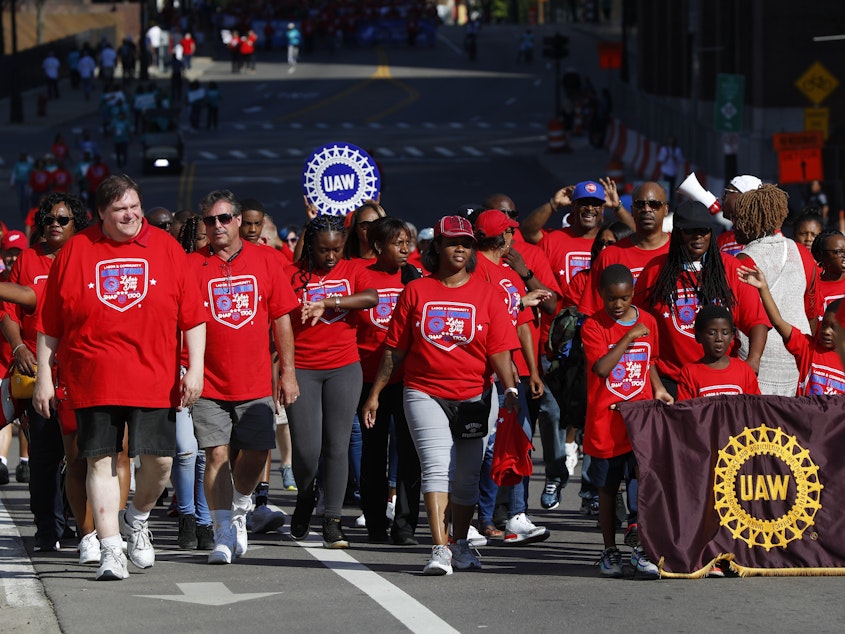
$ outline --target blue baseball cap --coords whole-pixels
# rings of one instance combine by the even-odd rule
[[[573,192],[571,199],[575,201],[586,198],[599,199],[597,200],[605,201],[605,190],[601,184],[591,181],[585,181],[577,184]]]

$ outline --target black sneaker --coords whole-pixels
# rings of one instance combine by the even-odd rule
[[[0,463],[0,485],[4,485],[10,483],[9,473],[7,465],[1,462]]]
[[[306,538],[310,529],[310,522],[314,507],[314,501],[305,499],[297,498],[297,503],[290,521],[290,531],[291,537],[295,540],[300,541]]]
[[[197,549],[198,545],[197,528],[196,517],[192,515],[183,514],[179,516],[177,543],[180,549],[192,550]]]
[[[324,517],[323,522],[323,542],[324,548],[331,549],[341,549],[349,547],[349,543],[341,528],[341,522],[340,518]]]
[[[212,525],[197,525],[196,530],[197,543],[196,550],[212,550],[215,544]]]
[[[17,483],[28,483],[30,480],[30,467],[28,461],[23,461],[18,463],[15,473]]]

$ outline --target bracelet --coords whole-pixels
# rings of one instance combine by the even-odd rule
[[[525,310],[525,306],[522,298],[520,298],[518,306],[519,311],[523,311]]]
[[[523,282],[526,282],[534,278],[534,274],[533,270],[529,269],[527,274],[524,276],[520,276]]]
[[[24,343],[21,343],[14,347],[14,348],[12,352],[13,356],[17,351],[19,349],[22,347],[26,346],[25,345]]]
[[[341,310],[340,309],[340,296],[336,295],[334,299],[335,300],[334,305],[335,311]]]
[[[509,387],[505,389],[504,393],[505,395],[510,394],[508,393],[515,395],[513,396],[518,397],[518,389],[515,387]]]

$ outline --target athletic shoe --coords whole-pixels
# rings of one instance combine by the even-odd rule
[[[4,485],[10,483],[9,473],[7,465],[4,463],[0,462],[0,485]]]
[[[193,550],[197,548],[198,542],[196,517],[192,514],[180,514],[179,517],[178,527],[177,544],[180,549]]]
[[[213,550],[215,543],[212,525],[197,525],[196,529],[197,543],[196,550]]]
[[[570,476],[573,476],[578,462],[578,445],[575,441],[571,443],[565,443],[565,465]]]
[[[534,525],[525,513],[519,513],[507,521],[504,540],[505,545],[520,545],[538,542],[546,540],[550,535],[549,531],[543,527],[538,527]]]
[[[468,530],[467,537],[467,541],[469,545],[476,548],[486,546],[488,542],[488,538],[483,535],[472,525],[470,525]]]
[[[78,550],[80,554],[79,559],[79,564],[101,563],[101,550],[100,543],[95,530],[82,538],[79,543]]]
[[[21,461],[16,468],[15,472],[16,482],[21,483],[28,483],[30,480],[30,466],[28,461]]]
[[[155,561],[155,552],[152,546],[152,535],[148,527],[148,522],[135,523],[130,527],[126,522],[126,510],[119,512],[119,523],[120,533],[127,542],[128,548],[128,558],[136,567],[144,569],[152,567]]]
[[[627,527],[624,538],[624,544],[632,548],[638,547],[640,543],[638,535],[638,526],[636,523],[632,523]]]
[[[582,515],[591,516],[597,516],[599,511],[598,507],[599,503],[598,500],[598,496],[590,499],[586,498],[582,498],[580,512]]]
[[[340,518],[323,517],[323,547],[329,549],[343,549],[349,547],[349,542],[344,534],[342,530]]]
[[[303,500],[298,497],[296,506],[290,522],[290,534],[293,539],[298,541],[306,538],[310,530],[310,525],[314,504],[312,500]]]
[[[386,512],[386,516],[389,522],[393,522],[395,517],[396,495],[394,495],[387,501]]]
[[[452,552],[448,545],[433,545],[430,559],[423,569],[423,574],[429,576],[436,576],[449,575],[453,574],[452,561]]]
[[[249,510],[241,508],[235,508],[232,512],[232,530],[235,541],[235,553],[238,557],[244,555],[248,549],[248,532],[246,526],[246,516]]]
[[[364,514],[363,513],[355,519],[355,526],[359,528],[365,528],[366,526],[366,519]]]
[[[235,555],[236,547],[236,538],[234,526],[230,526],[222,528],[216,532],[214,546],[208,556],[208,564],[217,565],[230,564]]]
[[[285,521],[285,513],[282,511],[274,511],[264,504],[255,508],[252,512],[252,532],[260,534],[274,532],[284,525]]]
[[[543,493],[541,495],[541,505],[543,509],[550,510],[557,508],[560,502],[562,485],[560,481],[546,479]]]
[[[52,541],[38,542],[34,547],[34,552],[58,552],[62,549],[59,541],[52,542]]]
[[[600,560],[600,568],[602,576],[617,578],[622,577],[622,571],[621,554],[616,546],[603,550]]]
[[[94,580],[103,581],[121,580],[128,578],[127,559],[123,553],[111,546],[103,545],[101,548],[100,564]]]
[[[282,486],[284,490],[291,491],[297,491],[297,486],[293,474],[291,465],[283,465],[280,469],[282,480]]]
[[[631,565],[636,571],[647,575],[659,576],[659,569],[648,557],[641,547],[637,546],[632,549],[631,560],[630,558]]]
[[[711,578],[724,578],[725,574],[722,568],[720,567],[721,561],[719,561],[711,567],[710,571],[707,573],[706,577]]]
[[[461,539],[449,545],[452,555],[452,565],[454,569],[461,570],[481,569],[482,565],[477,555],[477,551],[473,552],[475,550],[466,539]]]

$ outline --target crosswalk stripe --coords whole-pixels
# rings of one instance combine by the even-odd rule
[[[257,149],[258,153],[268,158],[278,158],[279,155],[277,153],[270,150],[264,149]]]
[[[229,153],[232,156],[239,159],[243,159],[247,158],[247,154],[239,150],[230,150]]]
[[[215,160],[217,159],[217,155],[213,153],[205,151],[201,151],[200,150],[199,155],[206,159],[211,160]]]
[[[446,148],[439,146],[438,146],[434,148],[434,151],[438,153],[445,157],[452,157],[456,154],[450,150]]]
[[[496,146],[495,146],[491,148],[491,151],[495,154],[503,156],[511,156],[512,154],[509,150]]]
[[[304,126],[300,123],[296,122],[292,122],[291,124],[290,122],[290,127],[296,129],[302,129],[303,127]]]
[[[464,152],[472,156],[478,157],[483,156],[483,152],[482,152],[476,148],[469,146],[463,146],[462,149]]]
[[[397,127],[402,129],[406,129],[410,127],[408,123],[400,122],[396,124]]]
[[[414,157],[419,157],[423,156],[423,152],[417,148],[412,146],[404,147],[404,151],[408,154]]]
[[[378,147],[380,148],[376,148],[376,153],[382,156],[389,157],[391,157],[395,155],[393,151],[387,148],[383,147]]]
[[[286,148],[285,152],[290,155],[295,157],[304,155],[302,154],[304,153],[300,150],[295,148]]]

